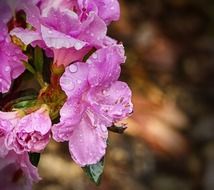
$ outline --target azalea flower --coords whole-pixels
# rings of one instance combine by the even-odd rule
[[[85,55],[94,47],[98,48],[103,46],[103,41],[106,35],[107,29],[106,25],[103,20],[98,17],[94,12],[91,12],[85,20],[81,21],[78,15],[74,11],[67,9],[57,9],[51,8],[45,17],[41,15],[41,19],[40,26],[33,30],[25,29],[18,27],[14,28],[9,34],[14,35],[23,41],[26,45],[30,44],[34,45],[38,45],[43,48],[48,48],[52,50],[54,54],[54,64],[68,66],[72,61],[82,60]]]
[[[0,67],[1,65],[0,74],[0,92],[5,93],[9,91],[11,84],[13,79],[17,78],[18,76],[22,74],[25,69],[23,63],[21,62],[26,61],[27,61],[27,56],[25,56],[22,52],[19,47],[18,47],[12,43],[10,37],[7,33],[7,31],[6,24],[0,22]]]
[[[6,137],[5,142],[6,140],[6,145],[8,149],[13,150],[17,153],[20,154],[24,152],[40,152],[45,148],[48,143],[50,139],[51,120],[48,113],[47,108],[44,106],[38,110],[27,115],[19,119],[18,121],[11,131]]]
[[[26,17],[26,21],[35,27],[38,27],[39,22],[38,19],[34,19],[38,16],[39,12],[39,9],[33,3],[33,2],[25,0],[9,0],[7,1],[0,1],[0,15],[1,19],[0,24],[0,58],[1,62],[0,63],[1,68],[0,71],[0,92],[5,93],[9,91],[11,84],[13,79],[15,79],[23,73],[25,69],[24,66],[23,62],[27,60],[27,56],[22,53],[21,49],[12,42],[9,34],[9,30],[15,27],[18,25],[15,20],[14,16],[17,12],[21,10],[25,11]],[[8,28],[9,24],[12,28]]]
[[[4,112],[0,111],[0,156],[1,158],[5,157],[8,153],[9,151],[5,144],[5,139],[6,137],[12,130],[17,123],[19,119],[20,116],[18,112]]]
[[[0,189],[3,190],[31,190],[33,182],[38,182],[41,178],[39,177],[37,168],[31,164],[29,158],[28,153],[24,153],[20,155],[17,155],[14,151],[10,151],[5,158],[0,158]]]
[[[118,80],[120,72],[120,64],[125,61],[123,45],[116,45],[104,48],[98,50],[90,56],[86,63],[82,62],[78,62],[71,65],[66,68],[65,71],[60,80],[61,87],[65,92],[67,96],[67,100],[60,112],[61,117],[60,119],[60,123],[54,125],[52,129],[53,137],[55,140],[60,142],[65,141],[69,141],[69,149],[72,157],[75,162],[82,166],[94,164],[101,160],[105,153],[106,145],[108,134],[107,127],[111,126],[116,122],[130,115],[132,111],[131,92],[127,84]]]
[[[108,24],[119,19],[120,13],[120,9],[119,5],[118,0],[66,0],[68,1],[60,0],[41,0],[38,4],[41,10],[42,14],[43,15],[47,16],[47,14],[50,10],[51,9],[56,9],[58,8],[62,10],[67,9],[68,9],[72,10],[78,14],[81,20],[85,20],[90,13],[90,12],[94,12],[97,15],[107,24]]]

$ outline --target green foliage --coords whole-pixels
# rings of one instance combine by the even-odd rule
[[[107,129],[110,131],[116,133],[123,134],[124,132],[127,128],[127,126],[123,125],[119,126],[113,125]]]
[[[85,172],[92,182],[93,182],[97,185],[99,185],[101,181],[101,179],[104,169],[104,157],[102,160],[95,164],[90,165],[83,167],[84,172]]]
[[[29,157],[32,164],[37,167],[39,163],[40,159],[40,153],[29,153]]]
[[[34,65],[36,69],[36,71],[42,73],[43,69],[44,61],[43,53],[42,49],[37,46],[34,50]]]

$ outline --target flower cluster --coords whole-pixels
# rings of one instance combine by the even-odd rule
[[[33,153],[40,153],[44,150],[52,136],[55,141],[60,142],[68,141],[71,158],[82,167],[87,167],[101,161],[106,151],[108,135],[108,130],[117,122],[127,117],[132,113],[131,92],[127,84],[118,80],[120,75],[121,66],[125,61],[124,48],[122,44],[107,36],[107,27],[111,22],[119,19],[120,12],[118,0],[8,0],[0,0],[0,78],[1,107],[0,116],[0,189],[31,189],[32,184],[40,179],[35,165],[30,158]],[[32,79],[37,79],[38,84],[32,83]]]

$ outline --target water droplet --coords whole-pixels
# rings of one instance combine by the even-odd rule
[[[93,37],[94,35],[94,33],[89,34]]]
[[[74,46],[76,50],[80,50],[83,46],[84,45],[80,42],[76,42],[74,45]]]
[[[113,6],[109,9],[114,10],[115,8]]]
[[[12,59],[14,60],[12,61],[17,61],[17,57],[14,56]]]
[[[72,74],[73,73],[77,72],[78,68],[77,65],[73,64],[69,66],[69,70]]]
[[[10,42],[10,38],[8,37],[5,39],[6,43],[9,43]]]
[[[77,80],[77,83],[80,84],[81,84],[82,81],[81,80]]]
[[[101,125],[101,129],[103,132],[107,132],[107,128],[103,125]]]
[[[53,33],[53,31],[49,30],[48,29],[48,33],[51,34]]]
[[[98,55],[97,57],[97,53],[93,53],[95,54],[92,54],[92,57],[95,59],[97,59]]]
[[[88,64],[92,64],[92,62],[89,58],[87,61]]]
[[[74,83],[70,80],[68,79],[63,79],[65,80],[61,80],[61,84],[63,88],[69,90],[73,90],[75,87]]]
[[[10,71],[10,66],[6,66],[5,69],[6,72]]]

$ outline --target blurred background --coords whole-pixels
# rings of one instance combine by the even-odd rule
[[[214,190],[214,70],[214,0],[208,0],[126,0],[120,0],[121,6],[121,20],[110,25],[109,35],[123,42],[126,48],[127,62],[123,65],[121,79],[129,84],[133,91],[134,114],[126,122],[129,128],[125,131],[124,135],[110,133],[109,147],[106,158],[105,169],[101,185],[97,187],[86,177],[82,170],[70,159],[67,144],[57,144],[52,141],[41,158],[39,165],[39,170],[43,180],[35,186],[34,190],[108,190],[112,189],[119,190]]]

